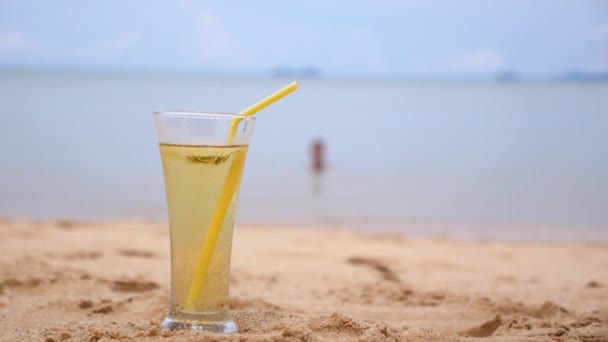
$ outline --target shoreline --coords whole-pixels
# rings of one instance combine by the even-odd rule
[[[371,223],[355,225],[344,222],[298,222],[251,220],[241,220],[237,218],[235,225],[235,230],[239,227],[258,228],[274,228],[302,230],[313,230],[350,231],[365,235],[393,235],[424,240],[443,239],[459,241],[493,242],[566,244],[570,243],[588,245],[608,245],[608,226],[596,225],[577,226],[571,225],[525,224],[504,224],[477,222],[473,223],[424,222],[412,221],[398,222],[382,225],[375,225]],[[51,218],[47,217],[39,218],[34,218],[22,216],[0,216],[0,224],[14,222],[29,222],[33,224],[54,222],[60,225],[84,225],[101,223],[106,224],[131,222],[137,224],[168,225],[168,219],[134,217],[130,218],[114,218],[106,219],[61,217]],[[521,235],[525,231],[527,235]]]
[[[548,243],[457,240],[450,238],[420,238],[391,233],[366,233],[345,229],[298,229],[286,226],[269,227],[236,225],[231,276],[231,307],[241,334],[227,336],[159,330],[158,325],[167,313],[170,275],[168,228],[166,224],[137,221],[39,221],[0,218],[0,307],[0,341],[31,340],[62,341],[135,339],[145,341],[175,341],[207,339],[236,341],[243,338],[249,341],[308,340],[390,340],[437,341],[482,338],[486,341],[575,339],[600,341],[608,338],[608,245],[571,242]]]

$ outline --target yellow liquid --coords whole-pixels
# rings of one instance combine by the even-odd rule
[[[231,168],[237,158],[245,158],[248,146],[194,146],[159,144],[164,173],[170,224],[172,273],[170,316],[178,320],[193,320],[213,323],[229,320],[229,279],[233,224],[243,163],[235,164],[240,166],[240,170],[231,173],[237,185],[222,224],[199,295],[195,298],[188,299],[196,272],[199,267],[202,250],[212,218]]]

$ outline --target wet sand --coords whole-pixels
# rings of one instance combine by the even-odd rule
[[[122,340],[145,341],[439,341],[479,340],[488,341],[608,341],[608,245],[584,243],[522,243],[409,238],[394,234],[368,234],[343,230],[248,226],[236,227],[231,280],[231,306],[241,333],[227,336],[204,333],[163,331],[157,327],[168,309],[170,272],[168,230],[167,225],[137,221],[106,222],[38,221],[0,218],[0,341],[105,341]]]

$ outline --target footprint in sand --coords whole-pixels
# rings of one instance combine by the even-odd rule
[[[347,262],[353,265],[358,265],[362,266],[369,267],[377,271],[381,274],[383,279],[390,281],[399,283],[401,282],[399,278],[395,272],[389,268],[389,267],[386,263],[374,258],[361,257],[357,256],[352,257],[348,258]]]
[[[78,307],[82,309],[87,309],[92,307],[93,306],[93,302],[90,300],[83,300],[79,302]]]
[[[20,280],[13,278],[8,278],[0,282],[0,287],[9,288],[25,287],[29,288],[33,288],[39,286],[42,282],[43,281],[37,278],[29,278],[24,280]]]
[[[79,223],[74,221],[68,220],[59,220],[55,221],[55,224],[58,228],[67,230],[74,229],[78,227]]]
[[[116,292],[144,292],[156,289],[159,287],[156,283],[151,281],[129,280],[116,280],[111,283],[111,289]]]
[[[102,299],[99,303],[95,304],[92,300],[86,299],[82,300],[78,302],[78,308],[85,310],[92,309],[88,315],[95,314],[106,314],[111,313],[115,311],[115,309],[119,309],[125,305],[133,302],[133,297],[130,297],[125,300],[116,302],[108,299]]]
[[[67,260],[71,260],[88,259],[92,260],[100,258],[103,254],[101,252],[95,251],[80,251],[75,253],[71,253],[63,255],[63,259]]]
[[[118,250],[118,254],[127,257],[134,257],[149,258],[153,258],[157,256],[154,252],[145,250],[125,249],[121,249],[123,250]]]
[[[110,305],[105,305],[93,310],[92,313],[95,314],[107,314],[113,312],[113,307]]]

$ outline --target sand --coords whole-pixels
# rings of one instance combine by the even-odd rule
[[[205,333],[164,331],[158,328],[168,309],[170,272],[168,230],[167,225],[140,221],[106,222],[0,220],[0,341],[336,341],[555,341],[608,341],[608,245],[573,243],[522,243],[410,238],[394,234],[366,234],[343,230],[240,226],[236,228],[231,279],[231,305],[241,333],[227,336]]]

